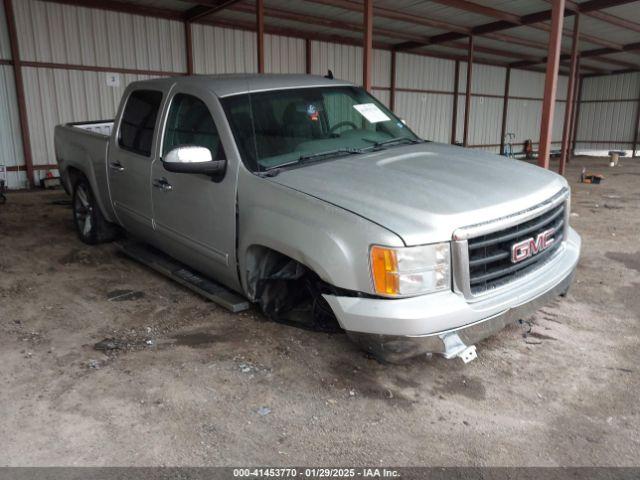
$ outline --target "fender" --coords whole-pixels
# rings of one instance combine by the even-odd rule
[[[324,281],[334,286],[354,291],[373,293],[369,262],[369,247],[374,244],[393,246],[404,246],[402,240],[395,234],[359,216],[316,198],[250,173],[243,169],[239,177],[238,209],[239,213],[238,228],[239,273],[244,290],[250,297],[252,292],[247,280],[258,247],[266,247],[294,259],[313,271]]]

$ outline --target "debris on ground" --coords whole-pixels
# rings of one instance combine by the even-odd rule
[[[113,338],[106,338],[101,341],[96,343],[94,346],[94,350],[105,351],[109,351],[121,349],[126,348],[128,344],[125,342],[120,341]]]
[[[134,349],[139,347],[156,346],[156,341],[152,339],[145,339],[142,341],[131,341],[121,340],[113,338],[106,338],[101,341],[94,344],[94,349],[99,351],[108,352],[112,352],[118,350],[129,350]]]
[[[107,293],[107,301],[118,301],[116,302],[125,301],[136,300],[144,297],[145,296],[144,292],[140,291],[128,290],[115,290]]]
[[[601,182],[605,177],[601,174],[596,174],[588,173],[586,172],[586,168],[583,168],[580,177],[580,183],[589,184],[600,184]]]
[[[269,407],[263,406],[264,407],[260,407],[257,411],[258,415],[263,416],[265,416],[271,413],[271,409]]]
[[[100,368],[100,364],[97,360],[93,359],[90,359],[88,363],[88,367],[91,369],[98,369]]]

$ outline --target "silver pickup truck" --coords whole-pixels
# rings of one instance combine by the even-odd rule
[[[475,343],[528,315],[552,297],[566,294],[578,263],[581,239],[569,225],[570,191],[565,178],[529,164],[478,151],[422,140],[400,119],[362,88],[332,78],[300,75],[235,75],[171,78],[131,83],[125,92],[115,120],[61,125],[55,129],[55,150],[65,189],[73,196],[73,215],[80,239],[90,244],[113,240],[123,232],[231,292],[260,305],[268,317],[322,329],[338,328],[379,358],[395,362],[430,351],[468,361],[476,357]]]

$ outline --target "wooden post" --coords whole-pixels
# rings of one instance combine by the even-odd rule
[[[460,65],[460,61],[456,59],[455,63],[454,82],[453,105],[452,118],[451,139],[450,144],[456,144],[457,124],[458,103],[459,91],[459,83]]]
[[[506,69],[505,83],[504,90],[503,102],[502,121],[501,131],[500,152],[501,155],[504,155],[505,151],[505,141],[507,121],[509,96],[510,82],[511,68],[509,65]]]
[[[192,32],[192,24],[188,21],[184,21],[185,35],[186,53],[187,71],[187,75],[194,75],[193,53]]]
[[[19,47],[12,0],[4,0],[4,5],[10,45],[11,54],[13,65],[15,83],[22,143],[28,186],[33,187],[35,183],[32,152],[31,148],[25,96],[24,85],[22,74],[22,66],[20,58]]]
[[[307,74],[311,74],[312,70],[312,66],[311,59],[312,61],[311,45],[311,41],[308,37],[306,40],[305,38],[305,70]]]
[[[373,14],[373,0],[365,0],[363,5],[364,9],[363,14],[363,29],[364,33],[363,40],[363,86],[365,90],[370,91],[372,85],[371,81],[372,71],[372,46]]]
[[[571,124],[573,120],[574,93],[576,84],[579,49],[579,37],[580,13],[576,12],[574,19],[574,23],[572,39],[572,44],[571,61],[568,85],[565,108],[565,114],[564,119],[560,161],[558,173],[564,176],[567,160],[570,154],[570,146]]]
[[[264,73],[264,14],[264,0],[256,0],[256,24],[257,46],[258,73]]]
[[[463,135],[463,144],[466,148],[468,145],[469,119],[470,117],[471,97],[472,74],[474,43],[474,38],[470,34],[468,42],[467,71],[465,101],[465,109]]]
[[[554,0],[552,4],[552,18],[547,60],[547,64],[544,95],[542,111],[541,128],[538,156],[538,166],[549,169],[549,157],[551,146],[554,114],[561,47],[561,43],[565,5],[565,0]]]
[[[391,54],[391,62],[390,85],[390,94],[389,107],[391,111],[395,111],[395,105],[396,83],[396,51],[392,49]]]

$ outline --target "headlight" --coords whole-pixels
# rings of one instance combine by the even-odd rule
[[[414,247],[394,248],[375,245],[371,247],[371,267],[375,293],[386,296],[410,296],[445,290],[450,288],[450,243],[443,243]]]

